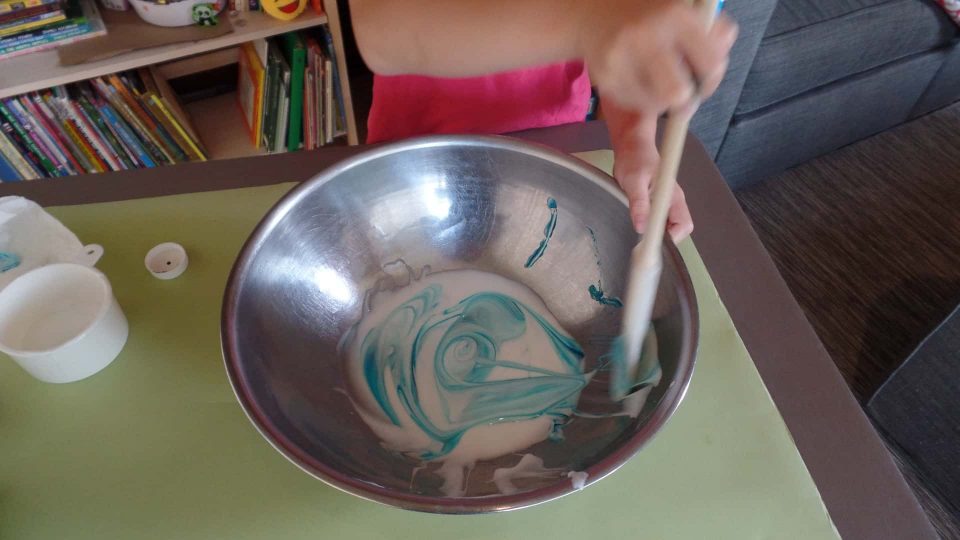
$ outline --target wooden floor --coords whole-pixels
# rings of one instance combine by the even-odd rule
[[[737,193],[738,199],[806,314],[859,401],[865,402],[923,339],[960,303],[960,103],[797,167],[773,179]],[[932,518],[946,538],[960,538],[960,526],[925,489],[907,462],[904,469]]]

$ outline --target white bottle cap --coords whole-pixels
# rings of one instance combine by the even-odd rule
[[[166,280],[174,279],[182,274],[186,269],[188,265],[188,257],[184,248],[176,243],[169,242],[162,243],[152,248],[147,254],[145,258],[145,265],[148,271],[155,277],[159,279]]]

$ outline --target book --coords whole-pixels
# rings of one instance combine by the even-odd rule
[[[252,41],[252,45],[258,56],[262,65],[267,66],[268,51],[269,47],[267,38],[259,38]]]
[[[3,103],[14,116],[18,124],[26,133],[34,143],[41,153],[54,167],[53,176],[67,176],[71,174],[65,163],[65,159],[58,151],[43,131],[39,129],[36,123],[16,98],[10,98]]]
[[[80,87],[80,95],[75,97],[75,101],[91,124],[95,133],[104,144],[106,150],[111,153],[111,157],[115,157],[122,169],[132,169],[138,167],[137,158],[122,141],[121,137],[105,120],[98,106],[100,102],[88,87]]]
[[[3,118],[6,126],[10,126],[12,130],[17,136],[17,141],[25,150],[27,154],[31,156],[31,161],[40,166],[44,176],[51,177],[59,176],[57,168],[41,150],[31,136],[27,132],[22,125],[19,124],[16,117],[7,105],[7,101],[0,101],[0,114]]]
[[[328,58],[324,60],[324,107],[325,113],[324,140],[327,144],[332,143],[335,136],[335,119],[336,115],[334,101],[334,83],[335,85],[333,62]]]
[[[75,174],[87,172],[87,168],[75,157],[75,153],[72,148],[72,144],[62,131],[62,129],[56,119],[40,98],[38,93],[34,93],[29,96],[21,96],[21,101],[35,120],[40,123],[42,128],[53,140],[55,144],[59,147],[65,158],[70,164]]]
[[[340,82],[339,68],[336,62],[335,52],[332,35],[328,27],[325,25],[319,29],[324,39],[325,51],[327,59],[331,61],[330,66],[332,70],[332,82],[331,84],[336,104],[336,110],[330,109],[330,112],[335,115],[336,120],[334,123],[336,132],[329,138],[346,134],[346,121],[344,99]]]
[[[276,126],[274,146],[272,150],[278,153],[285,151],[287,148],[286,142],[287,132],[286,128],[289,124],[291,99],[291,69],[286,60],[282,60],[281,71],[281,81],[279,85],[279,95],[278,112],[276,120]]]
[[[142,124],[137,116],[124,101],[117,90],[100,78],[90,79],[93,87],[104,101],[105,100],[133,132],[154,161],[159,164],[173,163],[172,159],[153,139],[147,127]]]
[[[135,154],[136,158],[143,166],[148,168],[156,166],[156,163],[140,142],[131,129],[113,110],[107,103],[101,102],[98,107],[105,120],[111,127],[114,131]]]
[[[241,45],[239,55],[238,95],[238,103],[252,142],[255,147],[260,147],[262,132],[262,115],[265,69],[251,43],[247,42]]]
[[[105,171],[113,171],[122,170],[122,166],[115,154],[103,138],[97,129],[88,112],[75,100],[70,99],[63,101],[66,107],[77,126],[81,134],[91,147],[97,159],[102,165]]]
[[[173,138],[151,113],[131,90],[132,85],[127,83],[114,73],[106,77],[137,117],[148,132],[148,134],[158,147],[165,151],[165,155],[174,163],[183,161],[187,161],[187,154],[178,146]]]
[[[0,36],[5,36],[13,34],[17,34],[40,27],[49,25],[66,20],[66,14],[62,11],[54,11],[39,14],[34,16],[0,24]]]
[[[193,125],[191,118],[182,107],[177,95],[164,77],[158,72],[154,66],[150,66],[147,70],[148,74],[141,73],[141,79],[145,81],[149,80],[151,87],[156,89],[157,95],[163,105],[175,119],[177,123],[186,133],[191,143],[195,146],[200,153],[206,156],[207,152],[197,131]]]
[[[308,57],[308,65],[304,70],[304,88],[303,131],[304,145],[305,149],[311,149],[315,148],[313,135],[314,125],[313,111],[315,105],[313,88],[315,84],[313,73],[312,57]]]
[[[184,131],[176,126],[176,121],[161,108],[161,102],[154,92],[147,92],[139,96],[142,105],[170,135],[177,146],[183,149],[185,160],[190,161],[198,161],[203,160],[199,154],[195,153],[194,149],[184,136]]]
[[[0,24],[4,24],[24,19],[27,19],[37,15],[50,12],[63,11],[59,4],[49,4],[47,5],[35,6],[21,10],[8,12],[0,13]]]
[[[0,130],[0,152],[17,172],[19,177],[24,180],[34,180],[41,177],[28,161],[23,157],[18,149],[3,130]]]
[[[22,180],[21,175],[7,159],[1,149],[0,151],[0,182],[17,182]]]
[[[20,133],[15,130],[10,122],[0,116],[0,129],[15,148],[18,154],[21,155],[32,171],[37,178],[45,178],[47,175],[36,154],[32,152],[27,143],[21,136]]]
[[[34,7],[52,4],[54,5],[58,4],[60,0],[0,0],[0,13],[5,13],[18,11]]]
[[[268,151],[273,151],[277,134],[277,128],[276,117],[279,111],[281,99],[280,86],[282,74],[282,66],[283,60],[276,41],[268,40],[268,63],[266,67],[265,86],[262,111],[262,138],[261,145]]]
[[[61,88],[45,91],[42,95],[43,100],[56,116],[68,137],[80,151],[83,159],[90,167],[89,172],[102,172],[108,169],[107,165],[100,160],[90,142],[86,140],[60,96]]]
[[[41,93],[35,93],[30,95],[35,107],[41,116],[45,119],[49,129],[56,135],[61,143],[66,149],[69,155],[75,162],[78,171],[87,173],[91,172],[95,172],[95,170],[65,128],[58,115],[46,101],[44,97]]]
[[[323,52],[315,39],[311,38],[307,40],[307,47],[312,54],[313,60],[313,76],[314,84],[312,88],[314,108],[313,115],[314,119],[313,130],[313,134],[314,148],[319,148],[325,144],[325,139],[323,135],[325,121],[324,116],[325,112],[323,108],[324,97],[323,86],[324,77],[323,72]]]
[[[289,120],[286,126],[286,150],[293,151],[299,149],[302,143],[303,135],[304,77],[304,71],[307,64],[305,43],[299,32],[290,32],[281,36],[281,43],[285,58],[289,65],[290,73],[289,96]]]
[[[65,9],[67,19],[59,23],[46,27],[0,38],[0,59],[10,58],[33,52],[41,51],[86,39],[106,34],[106,28],[93,0],[70,0]]]

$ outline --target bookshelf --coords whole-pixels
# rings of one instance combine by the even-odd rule
[[[60,66],[56,50],[43,51],[0,61],[0,99],[33,91],[127,70],[236,46],[245,42],[321,25],[327,23],[327,15],[318,15],[309,10],[293,21],[280,21],[260,12],[249,12],[240,17],[230,18],[235,31],[211,39],[132,51],[98,61],[71,66]]]
[[[32,92],[145,67],[152,65],[163,79],[174,80],[184,77],[200,77],[201,81],[218,71],[221,82],[225,67],[237,64],[240,48],[244,43],[320,26],[327,25],[331,36],[336,66],[340,73],[339,88],[342,95],[346,124],[346,136],[334,140],[333,145],[357,144],[359,139],[353,111],[350,76],[347,72],[340,14],[336,0],[324,0],[325,14],[317,14],[309,9],[292,21],[280,21],[256,11],[229,15],[233,32],[206,40],[128,51],[102,60],[71,66],[61,66],[56,50],[37,52],[0,61],[0,100]],[[184,101],[182,104],[211,160],[261,156],[267,153],[264,149],[255,147],[249,139],[235,90],[198,99]]]

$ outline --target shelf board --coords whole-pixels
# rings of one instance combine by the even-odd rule
[[[0,98],[6,97],[117,72],[168,61],[192,55],[234,46],[252,40],[321,25],[327,22],[327,17],[308,11],[293,21],[281,21],[259,12],[250,12],[241,17],[231,18],[234,32],[206,40],[174,44],[132,51],[99,61],[71,66],[60,66],[56,50],[42,51],[0,61]]]

